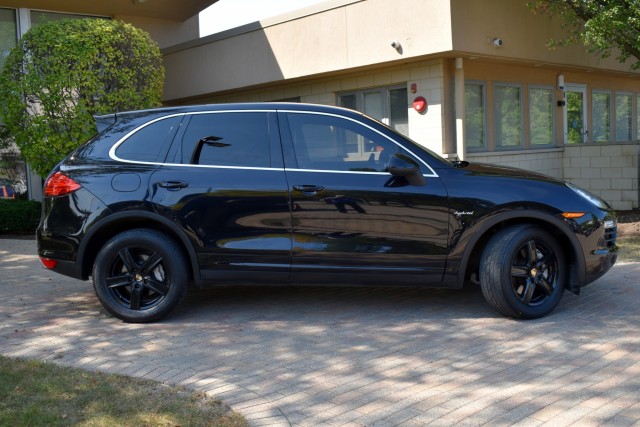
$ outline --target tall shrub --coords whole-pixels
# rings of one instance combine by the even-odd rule
[[[63,158],[96,132],[92,115],[154,107],[160,104],[164,80],[164,70],[159,48],[146,32],[120,21],[101,19],[73,19],[45,23],[29,30],[8,56],[0,78],[0,115],[26,160],[39,175],[44,176]]]

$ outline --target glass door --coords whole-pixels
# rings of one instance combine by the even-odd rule
[[[586,114],[587,110],[586,88],[584,85],[571,85],[567,84],[565,90],[564,123],[564,143],[569,144],[584,143],[588,142],[587,116]]]

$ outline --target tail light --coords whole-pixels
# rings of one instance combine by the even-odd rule
[[[42,257],[40,257],[40,261],[43,266],[44,267],[48,269],[52,269],[56,267],[58,262],[56,260],[48,258]]]
[[[44,187],[44,197],[53,197],[66,195],[75,191],[79,189],[81,185],[61,172],[58,171],[51,175],[46,181]]]

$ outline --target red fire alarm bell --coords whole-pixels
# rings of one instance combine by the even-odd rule
[[[427,102],[425,98],[421,96],[414,98],[413,104],[413,108],[419,113],[420,113],[424,112],[427,108]]]

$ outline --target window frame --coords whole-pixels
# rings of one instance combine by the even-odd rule
[[[342,98],[348,96],[355,96],[356,104],[355,111],[358,111],[367,114],[364,110],[364,98],[366,94],[377,93],[381,93],[382,97],[382,103],[383,117],[379,119],[372,116],[374,119],[379,120],[386,125],[391,127],[391,91],[402,89],[406,90],[409,93],[406,82],[398,84],[386,86],[373,87],[365,89],[351,90],[337,93],[337,102],[338,106],[342,106]],[[407,130],[409,129],[408,125],[409,119],[407,116]],[[351,107],[343,107],[347,109]],[[404,135],[408,137],[410,135]]]
[[[527,148],[532,149],[538,149],[555,147],[557,145],[555,136],[556,134],[556,113],[554,107],[556,105],[555,98],[555,88],[550,85],[527,85],[527,107],[528,123],[529,125],[527,131]],[[531,92],[536,89],[538,90],[542,89],[551,91],[551,100],[550,104],[551,110],[551,142],[544,144],[534,144],[532,137],[532,123],[533,123],[531,115],[532,111],[531,104],[532,97],[531,96]]]
[[[611,141],[617,143],[624,142],[628,142],[633,141],[634,127],[633,121],[634,113],[634,96],[632,92],[620,91],[622,92],[616,92],[614,101],[615,103],[615,141]],[[629,125],[628,135],[628,139],[619,140],[618,117],[618,97],[627,97],[630,99],[629,106],[629,117],[628,121]]]
[[[109,20],[113,19],[109,16],[103,15],[97,15],[78,13],[69,13],[60,11],[56,11],[37,9],[28,9],[29,23],[29,28],[33,28],[43,23],[39,22],[35,23],[33,19],[34,15],[40,13],[46,15],[50,15],[57,16],[52,20],[77,19],[75,18],[84,19],[105,19]]]
[[[286,122],[286,131],[281,134],[282,138],[282,142],[285,146],[285,170],[291,170],[307,172],[320,172],[325,173],[348,174],[381,175],[390,176],[390,172],[356,171],[330,170],[322,169],[308,169],[300,168],[296,157],[292,133],[292,128],[287,115],[293,114],[327,116],[355,123],[356,125],[364,128],[368,131],[375,133],[379,137],[387,140],[396,145],[400,151],[404,151],[414,158],[425,169],[422,169],[422,175],[426,177],[438,177],[438,175],[432,167],[419,155],[414,152],[406,145],[401,143],[387,134],[364,122],[346,116],[329,113],[313,111],[293,110],[282,109],[278,111],[281,125]],[[287,152],[291,153],[290,156]]]
[[[184,121],[184,114],[174,114],[155,118],[137,127],[111,147],[110,154],[111,158],[129,163],[144,164],[161,164],[165,162],[175,137],[179,130],[182,122]],[[156,148],[155,159],[138,159],[130,157],[128,152],[122,152],[127,148],[128,144],[133,142],[145,132],[160,125],[163,121],[172,126],[168,130],[161,143]]]
[[[593,89],[591,91],[591,124],[590,141],[593,143],[598,143],[602,144],[607,143],[611,143],[613,138],[612,127],[612,114],[613,110],[612,106],[613,98],[611,90]],[[608,95],[609,98],[608,103],[608,111],[609,115],[608,130],[608,139],[604,140],[595,140],[595,123],[596,125],[594,104],[596,95]]]
[[[635,109],[634,111],[636,119],[635,136],[635,141],[636,143],[640,139],[640,135],[638,135],[640,132],[640,93],[635,93],[635,101],[633,106]]]
[[[524,126],[523,95],[523,84],[519,83],[501,82],[493,82],[493,97],[492,101],[493,107],[493,143],[495,151],[501,151],[520,150],[525,149],[524,142],[524,135],[525,131]],[[519,117],[519,134],[520,140],[518,145],[502,145],[498,143],[497,134],[499,117],[499,107],[497,103],[497,88],[517,88],[519,91],[519,102],[520,112]]]
[[[466,95],[465,98],[465,124],[464,122],[465,130],[465,144],[468,152],[482,152],[489,151],[488,140],[488,125],[487,102],[487,82],[485,81],[469,80],[465,82],[465,96],[466,94],[466,89],[467,85],[476,85],[481,87],[482,99],[482,127],[483,125],[482,134],[483,145],[481,146],[470,147],[468,144],[467,135],[468,135],[466,126],[468,122],[467,117],[468,112],[466,107]]]
[[[6,51],[6,55],[8,55],[11,49],[15,48],[19,42],[20,36],[20,28],[18,20],[19,19],[18,14],[18,9],[12,8],[0,7],[0,11],[6,11],[13,12],[13,21],[15,32],[13,41],[15,42],[13,46]],[[4,51],[0,51],[0,72],[4,65],[6,58]],[[11,22],[9,21],[2,21],[5,22]]]
[[[180,126],[184,129],[175,138],[175,144],[178,148],[174,162],[189,167],[203,167],[216,168],[239,169],[269,169],[273,168],[272,153],[272,116],[270,111],[248,110],[223,110],[221,111],[205,111],[189,113]],[[265,125],[265,134],[263,135],[266,145],[266,149],[262,153],[267,155],[265,163],[260,165],[234,164],[230,164],[192,163],[195,145],[191,151],[185,153],[185,138],[194,124],[194,120],[198,120],[200,117],[218,115],[223,115],[227,114],[260,114],[264,115]],[[204,143],[199,151],[201,153],[204,147]],[[209,136],[205,135],[203,139]]]

